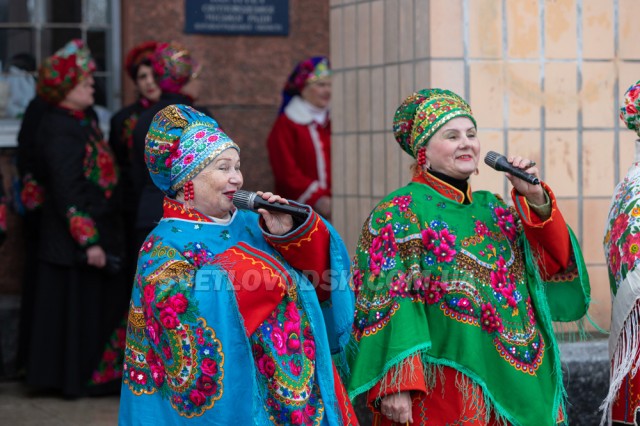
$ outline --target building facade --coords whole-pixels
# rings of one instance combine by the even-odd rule
[[[617,109],[625,89],[640,78],[640,46],[634,18],[640,13],[640,2],[627,0],[289,0],[289,36],[254,36],[185,34],[185,9],[190,1],[126,0],[7,0],[0,3],[0,59],[5,65],[12,55],[27,50],[39,61],[73,37],[85,38],[100,64],[99,81],[105,92],[100,101],[109,112],[135,99],[132,84],[122,70],[123,55],[133,46],[145,40],[175,40],[187,47],[201,64],[199,104],[207,107],[242,149],[246,190],[271,189],[272,179],[264,143],[277,112],[282,85],[295,62],[309,55],[329,54],[334,70],[334,97],[332,101],[334,222],[352,253],[364,219],[380,197],[409,180],[411,159],[397,148],[391,132],[391,122],[396,106],[413,91],[428,87],[450,88],[469,100],[479,126],[483,152],[518,153],[535,159],[541,167],[543,178],[554,188],[562,211],[581,242],[591,278],[593,300],[591,314],[598,325],[608,329],[610,306],[609,287],[601,240],[613,188],[632,162],[634,134],[620,126]],[[0,250],[0,294],[19,294],[19,232],[10,232],[10,238]],[[5,147],[1,162],[5,187],[9,187],[10,154],[19,119],[0,117],[0,145]],[[509,188],[503,176],[482,164],[472,186],[508,195]],[[19,229],[19,217],[10,217],[10,228]]]
[[[177,41],[188,49],[201,67],[196,81],[200,89],[196,103],[207,108],[242,149],[244,188],[250,190],[272,190],[273,182],[266,149],[267,135],[276,117],[284,84],[295,63],[309,56],[329,54],[329,1],[287,0],[289,12],[289,30],[287,36],[189,34],[185,32],[186,9],[191,1],[126,0],[0,0],[0,59],[6,72],[11,58],[20,53],[30,53],[37,64],[73,38],[81,38],[86,41],[98,65],[96,102],[109,114],[135,100],[134,86],[122,68],[126,53],[137,44],[148,40]],[[23,264],[20,217],[10,213],[8,239],[0,249],[0,297],[19,294],[21,273]],[[0,164],[6,189],[10,194],[15,170],[12,159],[20,122],[19,116],[11,116],[0,107]],[[258,0],[234,0],[234,4],[257,5]]]
[[[379,198],[410,180],[410,158],[397,147],[390,129],[394,111],[405,97],[422,88],[437,87],[452,89],[469,101],[477,120],[482,150],[527,156],[540,164],[543,178],[554,189],[560,208],[581,243],[590,274],[593,300],[589,315],[606,330],[610,321],[610,294],[602,241],[613,188],[633,161],[635,135],[618,120],[618,107],[626,89],[640,79],[640,46],[637,42],[639,31],[634,18],[640,11],[640,3],[632,0],[330,0],[331,55],[334,63],[333,142],[334,221],[350,247],[354,247],[362,223]],[[479,175],[473,178],[473,188],[490,190],[508,197],[510,188],[504,176],[481,163]]]

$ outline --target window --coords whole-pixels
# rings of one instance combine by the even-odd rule
[[[24,109],[35,92],[35,80],[38,64],[73,38],[81,38],[86,42],[97,65],[96,79],[96,106],[112,111],[120,106],[120,67],[119,1],[109,0],[0,0],[0,98],[0,146],[15,146],[15,132],[19,126],[19,120]]]

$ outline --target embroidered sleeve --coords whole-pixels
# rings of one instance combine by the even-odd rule
[[[108,142],[110,147],[113,152],[118,164],[122,167],[129,167],[131,159],[132,139],[133,129],[138,119],[138,115],[131,107],[125,107],[110,119],[110,130]]]
[[[93,210],[96,205],[89,200],[90,189],[87,185],[93,185],[86,179],[84,167],[86,141],[81,140],[79,135],[68,133],[52,138],[47,144],[43,144],[43,158],[47,158],[47,196],[51,197],[52,203],[57,213],[68,221],[71,234],[75,241],[82,247],[92,244],[99,244],[99,238],[95,226]]]
[[[70,207],[67,213],[70,234],[77,244],[84,248],[84,247],[88,247],[97,243],[99,239],[99,234],[94,221],[88,214],[79,210],[75,207]]]
[[[83,165],[85,178],[103,191],[105,198],[110,198],[119,180],[119,170],[109,147],[105,140],[102,138],[100,133],[94,133],[92,138],[86,145],[86,151]]]
[[[313,284],[321,301],[327,300],[330,295],[330,279],[328,275],[330,268],[329,248],[330,236],[328,229],[318,214],[312,210],[305,222],[287,234],[281,236],[265,233],[265,238],[285,259],[290,265],[304,273]]]
[[[546,278],[550,277],[568,267],[570,263],[572,250],[567,225],[557,205],[555,196],[547,184],[541,183],[549,196],[551,204],[551,214],[549,218],[543,221],[528,205],[525,198],[514,191],[512,195],[517,212],[522,222],[525,234],[533,249],[538,255],[540,270]]]
[[[22,181],[23,185],[20,195],[21,201],[24,207],[28,211],[32,211],[38,209],[44,201],[44,187],[38,183],[36,179],[30,174],[25,175]]]

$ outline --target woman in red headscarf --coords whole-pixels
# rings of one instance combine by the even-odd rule
[[[160,100],[141,114],[133,131],[132,140],[132,159],[131,168],[134,185],[137,196],[136,201],[137,206],[135,220],[133,224],[137,260],[137,252],[157,223],[162,218],[163,210],[163,194],[153,183],[149,175],[145,160],[145,137],[155,114],[167,106],[173,104],[180,104],[193,105],[198,91],[198,84],[195,80],[199,69],[199,65],[189,50],[183,44],[173,41],[158,43],[150,58],[151,67],[156,82],[163,92]],[[211,117],[210,113],[206,108],[194,107],[200,111]]]
[[[34,294],[34,310],[29,358],[27,364],[27,385],[36,390],[55,390],[70,398],[118,390],[121,365],[117,364],[117,351],[109,351],[103,370],[98,376],[93,374],[103,355],[108,338],[127,306],[128,289],[118,272],[123,240],[120,221],[120,197],[119,174],[115,159],[98,125],[97,115],[92,107],[94,103],[93,72],[96,66],[82,40],[73,40],[44,61],[40,67],[37,89],[38,95],[51,105],[40,121],[36,141],[36,159],[39,181],[44,183],[46,196],[42,208],[42,224],[37,253],[31,253],[37,272]]]
[[[162,91],[154,77],[151,60],[152,55],[158,43],[153,40],[139,44],[130,50],[125,60],[125,70],[134,83],[139,97],[136,101],[115,113],[111,120],[109,142],[118,158],[119,165],[126,167],[129,162],[132,133],[140,113],[158,101],[162,95]]]
[[[125,59],[125,70],[134,83],[138,96],[137,100],[116,112],[111,119],[110,126],[109,143],[116,157],[121,173],[121,181],[124,189],[123,216],[126,243],[125,270],[129,278],[132,282],[139,248],[138,240],[135,235],[135,221],[139,196],[134,187],[134,180],[132,176],[133,146],[133,131],[141,115],[159,101],[163,92],[155,78],[152,66],[152,57],[156,48],[160,43],[153,41],[147,41],[136,46],[130,50]]]
[[[286,198],[310,205],[325,218],[330,219],[331,213],[331,165],[330,142],[331,128],[329,114],[329,104],[331,96],[330,64],[326,57],[318,56],[300,62],[289,77],[282,94],[283,98],[279,113],[267,141],[268,152],[275,181],[275,192]]]

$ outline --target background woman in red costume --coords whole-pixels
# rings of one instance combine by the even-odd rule
[[[310,58],[299,63],[289,77],[283,91],[283,100],[276,120],[267,141],[270,162],[275,180],[275,192],[286,198],[310,205],[325,218],[330,219],[331,215],[331,158],[330,145],[331,125],[329,115],[329,104],[331,97],[330,63],[326,57],[318,56]]]

